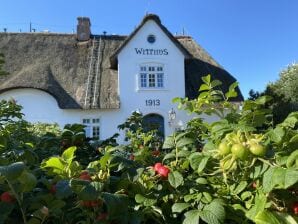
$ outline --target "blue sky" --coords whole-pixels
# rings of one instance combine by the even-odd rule
[[[289,64],[298,61],[298,0],[210,0],[206,1],[200,0],[79,0],[16,0],[12,1],[3,0],[0,6],[0,31],[6,28],[11,32],[28,32],[30,22],[37,31],[48,30],[52,32],[62,32],[71,33],[76,27],[76,17],[81,16],[90,16],[93,34],[99,34],[106,30],[108,34],[130,34],[139,23],[147,12],[158,14],[163,24],[173,33],[181,34],[183,29],[187,35],[191,35],[218,62],[238,80],[244,96],[247,97],[249,89],[263,90],[268,82],[277,80],[279,72]]]

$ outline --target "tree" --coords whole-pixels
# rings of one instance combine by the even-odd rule
[[[267,86],[267,90],[272,91],[276,94],[280,96],[283,96],[283,98],[291,103],[297,104],[298,102],[298,88],[297,90],[298,82],[298,63],[295,63],[290,65],[280,73],[280,78],[275,83],[271,83]]]
[[[267,85],[265,91],[260,93],[250,89],[249,95],[250,95],[249,99],[254,100],[260,96],[267,95],[272,97],[273,99],[269,104],[268,102],[268,107],[272,109],[273,113],[273,119],[274,123],[279,123],[286,118],[288,114],[294,111],[298,110],[298,65],[297,63],[293,63],[280,72],[278,80]]]
[[[3,66],[5,62],[4,60],[4,56],[1,52],[0,55],[0,75],[7,75],[8,73],[7,72],[3,70]]]

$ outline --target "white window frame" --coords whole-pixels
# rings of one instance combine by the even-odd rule
[[[138,89],[141,90],[164,90],[165,88],[165,68],[164,64],[160,63],[143,63],[138,65]]]
[[[85,129],[86,137],[91,138],[94,140],[100,140],[100,133],[101,135],[100,128],[100,118],[98,117],[83,117],[82,120],[82,124],[86,126]]]

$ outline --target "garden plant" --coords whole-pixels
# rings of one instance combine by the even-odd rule
[[[85,137],[84,126],[78,124],[68,125],[61,131],[56,125],[49,128],[39,125],[35,126],[23,120],[20,106],[13,101],[1,101],[0,106],[0,223],[51,224],[89,224],[93,223],[114,224],[139,224],[143,223],[192,224],[204,223],[213,224],[233,223],[282,224],[297,224],[298,215],[298,112],[290,113],[286,119],[277,125],[273,124],[271,111],[265,105],[271,98],[263,96],[255,100],[245,100],[241,105],[232,101],[236,94],[237,83],[231,85],[228,92],[224,93],[220,90],[221,81],[213,80],[209,75],[202,78],[203,82],[198,98],[191,100],[184,98],[176,98],[172,101],[177,104],[179,109],[185,110],[193,117],[185,129],[176,131],[162,142],[156,131],[143,128],[141,113],[134,113],[118,128],[125,130],[127,145],[117,145],[114,137],[102,142],[95,142]],[[208,123],[200,118],[202,114],[218,116],[218,121]]]

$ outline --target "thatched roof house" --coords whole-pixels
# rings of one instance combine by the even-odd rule
[[[37,33],[0,33],[0,52],[5,55],[5,63],[4,68],[10,75],[0,76],[0,99],[15,98],[23,107],[25,118],[29,121],[56,122],[62,126],[68,123],[82,123],[88,127],[87,136],[97,138],[107,138],[117,131],[117,126],[121,123],[134,111],[138,109],[142,111],[149,123],[158,123],[160,131],[169,134],[174,130],[183,126],[190,118],[187,114],[173,109],[175,107],[170,101],[175,97],[187,97],[191,99],[197,97],[199,88],[201,84],[201,77],[210,74],[216,79],[222,80],[222,90],[227,91],[229,85],[237,80],[225,70],[192,38],[188,36],[173,36],[163,25],[157,15],[146,15],[138,27],[129,36],[109,35],[95,35],[91,33],[89,17],[78,17],[77,34]],[[244,100],[238,88],[238,97],[234,100],[239,101]]]

